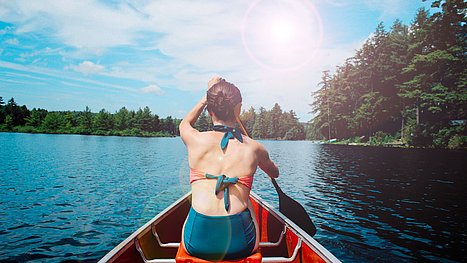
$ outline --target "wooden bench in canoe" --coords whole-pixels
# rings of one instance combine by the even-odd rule
[[[99,263],[108,262],[120,263],[124,262],[139,263],[175,263],[178,256],[178,262],[192,263],[208,261],[182,258],[183,251],[179,251],[182,227],[190,208],[190,201],[191,193],[188,193],[156,216],[118,245],[100,260]],[[251,263],[258,262],[292,262],[296,263],[309,262],[340,262],[337,258],[304,231],[279,212],[274,209],[251,191],[250,198],[255,210],[260,230],[261,239],[259,251],[261,253],[247,259],[235,261],[223,261],[227,262],[247,262]]]

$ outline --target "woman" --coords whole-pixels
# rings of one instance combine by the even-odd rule
[[[235,129],[236,119],[240,112],[242,99],[239,89],[234,85],[218,77],[210,79],[208,92],[185,117],[180,124],[180,135],[188,150],[188,158],[190,169],[190,180],[192,191],[192,206],[183,228],[182,241],[188,253],[199,258],[214,260],[245,258],[257,250],[259,241],[259,234],[254,212],[249,201],[249,196],[254,174],[258,166],[272,178],[276,178],[280,175],[277,166],[270,160],[267,150],[259,143],[241,134],[239,130]],[[206,105],[214,126],[213,131],[199,132],[193,126]]]

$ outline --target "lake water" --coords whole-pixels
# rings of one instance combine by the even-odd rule
[[[68,260],[96,261],[156,214],[189,190],[187,158],[184,146],[179,138],[144,138],[0,133],[0,262],[57,262]],[[318,228],[315,238],[343,262],[466,262],[467,226],[467,152],[425,149],[407,149],[320,145],[305,141],[263,141],[272,158],[280,167],[281,177],[277,180],[285,193],[302,203]],[[256,175],[253,190],[271,204],[278,206],[277,196],[265,174],[259,171]]]

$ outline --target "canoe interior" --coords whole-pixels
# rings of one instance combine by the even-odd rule
[[[175,242],[179,243],[181,238],[181,230],[190,208],[190,196],[188,195],[183,200],[156,220],[144,228],[139,230],[135,237],[139,240],[142,251],[147,259],[174,259],[177,252],[177,248],[165,248],[160,246],[151,229],[151,225],[154,227],[163,243]],[[252,203],[255,210],[260,230],[261,242],[275,242],[279,240],[281,233],[284,229],[284,221],[267,207],[263,207],[255,198],[250,197]],[[263,257],[285,257],[287,258],[291,256],[298,241],[298,237],[296,232],[288,228],[285,236],[280,244],[274,247],[260,247],[260,251]],[[128,240],[119,245],[118,252],[112,255],[108,260],[103,258],[102,262],[139,262],[144,263],[135,245],[134,238]],[[302,240],[302,245],[297,256],[293,262],[295,263],[306,262],[326,262],[315,251],[307,240]]]

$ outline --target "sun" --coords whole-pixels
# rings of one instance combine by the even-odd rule
[[[319,14],[312,4],[308,1],[304,0],[259,0],[252,3],[245,13],[242,28],[242,39],[245,50],[251,59],[259,65],[268,69],[278,71],[299,69],[306,65],[311,61],[321,44],[323,36],[323,28]]]
[[[282,21],[277,21],[272,23],[270,29],[270,36],[271,40],[278,43],[283,44],[293,41],[295,32],[293,27],[290,22],[289,22],[285,20],[280,20]]]

